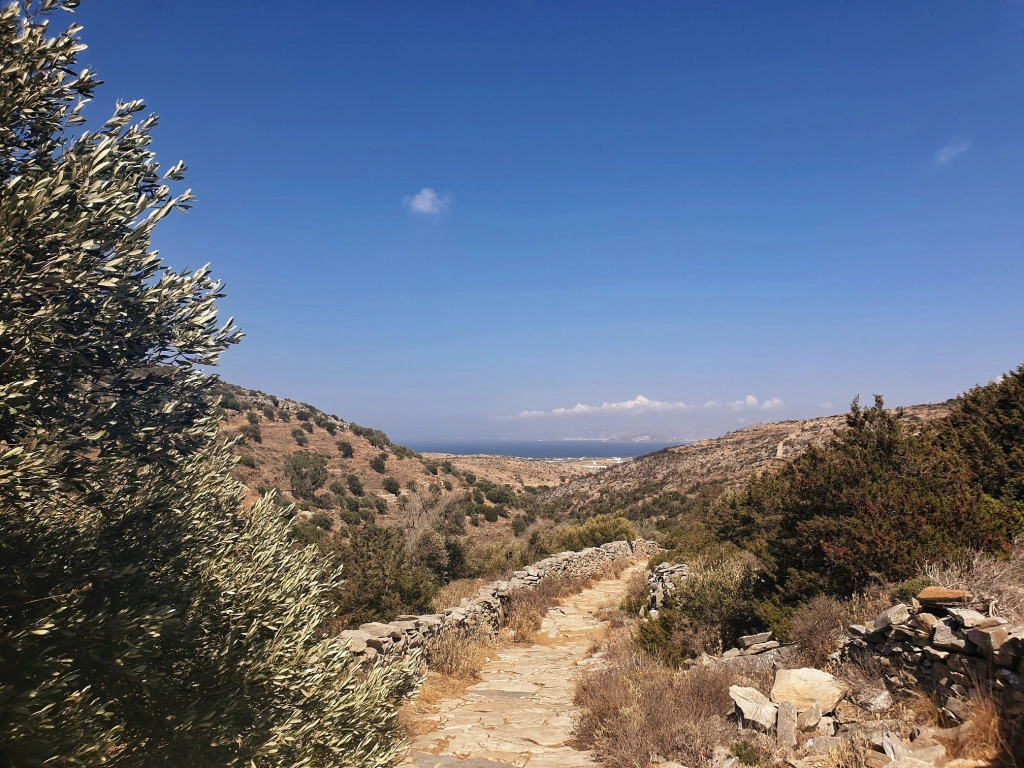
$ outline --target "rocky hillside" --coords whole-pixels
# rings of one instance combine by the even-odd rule
[[[599,473],[576,479],[546,493],[543,500],[562,512],[578,516],[603,512],[622,511],[635,518],[651,516],[668,507],[683,504],[698,488],[712,489],[715,496],[720,489],[739,486],[752,475],[780,466],[812,445],[824,442],[845,425],[845,414],[820,418],[753,425],[720,437],[666,449],[642,456]],[[915,405],[904,410],[904,419],[910,423],[922,423],[947,414],[949,405]]]
[[[477,514],[471,516],[467,533],[476,541],[500,541],[513,537],[505,508],[526,492],[461,470],[443,458],[430,458],[392,442],[384,432],[355,424],[313,406],[225,383],[221,385],[222,432],[241,441],[234,451],[242,458],[234,473],[249,490],[248,502],[270,489],[276,489],[285,501],[295,502],[301,510],[311,513],[319,512],[352,525],[369,519],[384,525],[417,528],[449,502],[469,498]],[[289,457],[301,451],[321,458],[326,475],[315,489],[296,488],[286,467]]]

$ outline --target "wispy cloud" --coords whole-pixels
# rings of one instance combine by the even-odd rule
[[[818,403],[818,409],[831,409],[834,407],[832,401],[827,401]]]
[[[969,150],[972,144],[972,140],[954,139],[941,148],[934,154],[933,159],[935,164],[941,166],[949,163],[962,154]]]
[[[424,187],[415,195],[405,197],[403,202],[414,213],[429,215],[439,215],[444,213],[448,210],[451,197],[449,194],[439,194],[434,190],[428,187]]]
[[[549,411],[525,410],[513,418],[536,418],[550,416],[570,416],[595,413],[637,413],[687,410],[694,407],[683,402],[665,402],[651,399],[639,394],[635,399],[616,402],[605,402],[598,406],[579,403],[571,407],[560,407]]]
[[[703,407],[707,409],[727,408],[734,411],[739,411],[751,409],[771,410],[779,408],[784,405],[784,401],[776,397],[771,398],[762,402],[756,397],[752,395],[748,395],[742,399],[728,402],[721,400],[710,400],[705,403]]]

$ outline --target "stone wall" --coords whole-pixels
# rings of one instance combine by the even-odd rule
[[[463,599],[460,605],[438,614],[401,616],[389,623],[374,622],[361,625],[359,629],[343,631],[340,636],[348,639],[351,650],[358,658],[371,659],[378,655],[391,656],[400,655],[422,647],[427,640],[448,631],[482,631],[492,635],[498,631],[510,596],[518,590],[535,588],[546,575],[588,577],[601,571],[604,566],[620,558],[645,558],[659,550],[652,542],[638,540],[631,543],[618,541],[587,549],[553,555],[515,572],[510,580],[493,582],[483,587],[472,597]]]
[[[648,574],[649,595],[647,609],[653,618],[657,618],[659,611],[675,592],[677,580],[685,579],[689,571],[689,567],[686,563],[678,564],[661,563],[655,566]]]
[[[1005,713],[1020,727],[1024,725],[1024,625],[1012,626],[1006,619],[972,608],[969,594],[929,586],[909,605],[899,604],[889,608],[868,624],[849,626],[843,654],[870,654],[884,666],[889,683],[899,689],[920,686],[933,693],[944,715],[960,723],[967,717],[970,701],[982,689],[990,690],[1001,704]]]

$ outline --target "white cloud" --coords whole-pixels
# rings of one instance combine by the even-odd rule
[[[784,401],[776,397],[777,398],[772,398],[763,402],[760,407],[763,410],[772,410],[784,406]]]
[[[747,395],[744,399],[731,402],[727,406],[734,411],[745,409],[743,408],[757,408],[759,404],[759,399],[752,395]]]
[[[824,402],[818,403],[818,408],[823,409],[831,409],[834,407],[831,401],[826,401]]]
[[[954,139],[949,142],[935,153],[933,158],[935,165],[946,165],[960,155],[966,152],[970,148],[972,143],[970,140]]]
[[[704,404],[704,408],[709,409],[718,408],[722,407],[723,403],[721,400],[709,400]]]
[[[430,215],[439,215],[445,213],[448,209],[451,196],[447,194],[440,195],[429,187],[424,187],[415,195],[405,197],[403,202],[414,213]]]
[[[637,413],[682,410],[687,410],[693,407],[683,402],[664,402],[650,399],[642,395],[631,400],[616,402],[606,402],[598,406],[579,403],[571,407],[560,407],[550,411],[526,410],[519,413],[516,418],[535,418],[545,416],[568,416],[593,413],[606,413],[610,412],[629,413]]]

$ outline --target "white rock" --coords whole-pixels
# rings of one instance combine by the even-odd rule
[[[790,701],[802,712],[817,703],[822,713],[832,713],[849,690],[846,685],[828,673],[813,668],[789,669],[778,670],[770,698],[775,702]]]
[[[744,721],[755,724],[768,733],[774,729],[777,717],[777,706],[766,697],[754,688],[735,686],[730,686],[729,694],[743,715]]]

